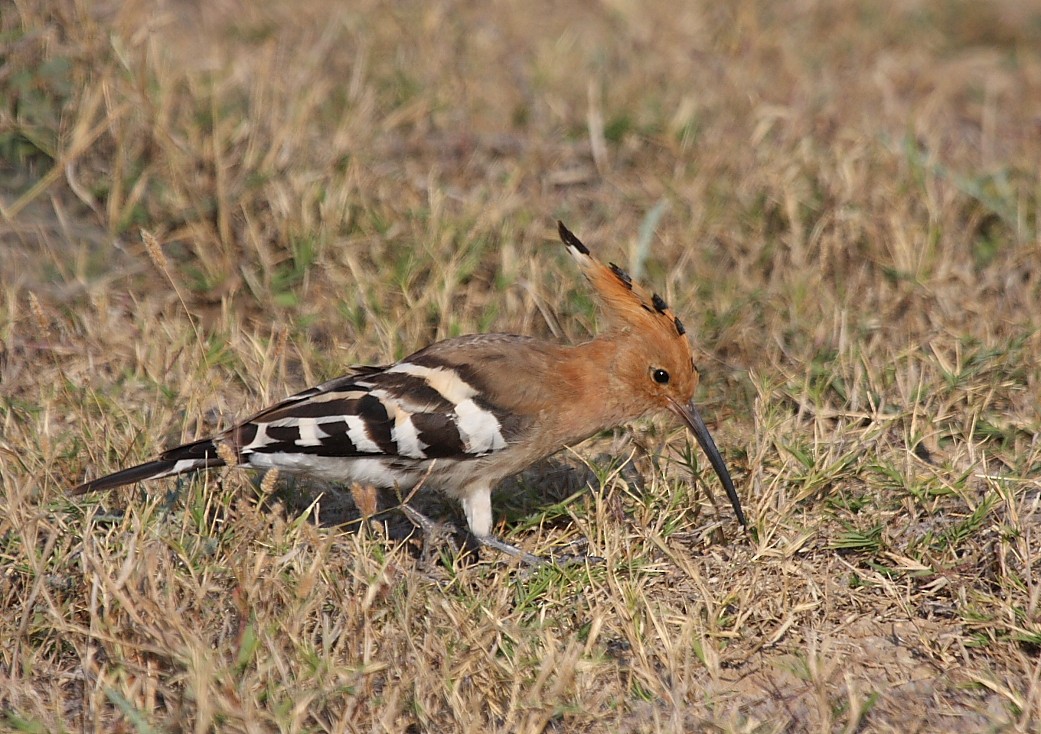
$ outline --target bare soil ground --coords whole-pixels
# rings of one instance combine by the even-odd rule
[[[133,2],[17,0],[0,8],[0,729],[15,731],[541,732],[1034,731],[1041,729],[1041,418],[1041,8],[1023,1],[658,2]],[[754,532],[741,534],[712,473],[688,435],[664,417],[647,418],[579,445],[514,480],[496,496],[497,533],[534,554],[551,555],[582,548],[604,562],[530,570],[486,553],[476,564],[450,550],[425,554],[397,512],[363,520],[348,489],[226,472],[70,500],[70,485],[152,456],[358,363],[386,363],[447,335],[496,330],[578,341],[596,332],[596,308],[553,233],[560,217],[604,259],[620,263],[660,292],[689,326],[703,371],[699,403],[738,483]],[[418,499],[429,513],[457,520],[457,509],[433,496]]]

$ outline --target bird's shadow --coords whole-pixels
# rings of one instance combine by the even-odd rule
[[[394,540],[406,540],[417,535],[417,527],[398,509],[406,498],[411,508],[427,518],[448,528],[462,544],[466,544],[466,523],[458,503],[438,491],[421,489],[412,496],[392,490],[360,490],[303,478],[288,477],[278,481],[276,489],[268,496],[261,499],[262,504],[273,509],[278,505],[290,516],[305,514],[317,525],[356,533],[364,522],[376,522],[383,526],[386,537]],[[531,524],[551,526],[569,523],[571,519],[561,503],[579,493],[600,485],[595,475],[587,466],[549,458],[500,483],[493,493],[493,515],[507,526]],[[364,513],[359,504],[370,504]],[[253,484],[260,491],[260,478]]]

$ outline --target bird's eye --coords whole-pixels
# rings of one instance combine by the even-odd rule
[[[665,384],[669,382],[670,376],[668,372],[662,369],[655,369],[652,376],[655,381],[660,384]]]

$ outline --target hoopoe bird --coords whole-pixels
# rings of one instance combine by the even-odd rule
[[[74,495],[226,465],[223,456],[236,458],[237,466],[309,475],[331,482],[410,490],[420,483],[460,500],[470,532],[482,544],[531,558],[492,536],[491,493],[499,481],[560,450],[598,433],[653,412],[670,410],[687,425],[708,457],[742,526],[747,524],[733,481],[714,441],[692,400],[699,377],[684,326],[657,293],[649,293],[614,263],[604,266],[576,236],[558,221],[560,239],[597,294],[608,328],[590,341],[572,346],[511,334],[469,335],[437,342],[392,365],[357,367],[340,377],[294,395],[212,437],[171,448],[152,461],[83,483],[71,490]]]

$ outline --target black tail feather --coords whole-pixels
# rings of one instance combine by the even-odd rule
[[[161,454],[159,459],[126,469],[82,483],[69,491],[71,495],[81,495],[89,492],[105,490],[129,484],[215,467],[224,466],[225,462],[218,455],[216,446],[212,439],[205,439],[170,449]]]
[[[173,462],[192,459],[203,460],[219,460],[219,463],[210,464],[206,466],[223,466],[224,462],[219,457],[216,445],[213,439],[207,438],[171,448],[160,454],[159,460]]]

